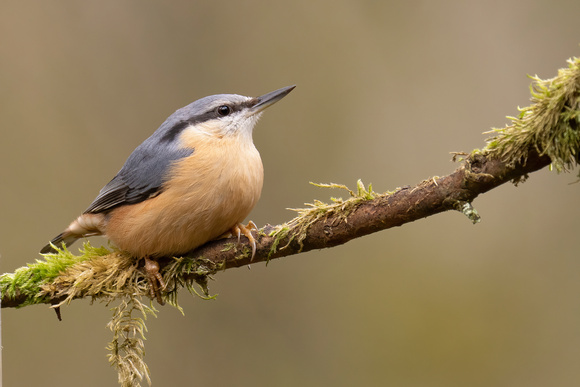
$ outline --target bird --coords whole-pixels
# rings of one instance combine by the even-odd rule
[[[42,254],[55,253],[59,247],[70,245],[80,238],[103,235],[118,248],[136,259],[144,261],[145,276],[150,285],[150,295],[163,305],[160,293],[165,287],[157,259],[161,257],[182,255],[206,243],[229,233],[236,235],[240,242],[240,234],[246,236],[252,248],[252,260],[256,252],[256,242],[251,232],[256,226],[251,220],[246,227],[243,222],[260,198],[263,182],[263,166],[260,155],[253,142],[253,129],[264,110],[288,95],[295,88],[294,84],[257,97],[250,97],[234,94],[220,94],[204,97],[176,111],[165,120],[157,130],[134,150],[114,178],[104,186],[89,207],[62,232],[41,249]]]

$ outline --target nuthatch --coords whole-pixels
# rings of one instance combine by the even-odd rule
[[[176,111],[147,139],[134,150],[116,176],[103,188],[90,206],[59,235],[42,249],[41,254],[54,251],[53,245],[59,247],[63,242],[67,247],[81,237],[104,235],[120,249],[139,259],[144,259],[147,278],[159,300],[157,281],[161,287],[165,287],[155,258],[183,254],[230,231],[240,237],[240,233],[246,236],[252,245],[252,259],[257,246],[251,233],[252,221],[247,227],[241,223],[251,211],[260,197],[263,181],[263,168],[261,158],[252,141],[252,131],[263,110],[285,97],[296,86],[289,86],[255,98],[231,94],[212,95],[198,100]]]

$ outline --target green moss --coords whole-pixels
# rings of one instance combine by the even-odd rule
[[[144,360],[145,352],[144,342],[146,329],[145,324],[148,315],[156,317],[157,310],[151,306],[144,305],[136,296],[129,296],[121,300],[118,306],[113,308],[113,317],[107,326],[113,333],[113,340],[107,345],[109,362],[118,372],[118,379],[120,386],[127,387],[141,386],[140,382],[144,379],[151,385],[150,374],[149,369]]]
[[[57,249],[57,252],[44,255],[44,259],[18,269],[12,274],[3,274],[0,278],[0,289],[4,297],[16,298],[25,297],[25,301],[20,306],[47,302],[51,299],[63,300],[56,306],[66,304],[78,297],[88,297],[102,299],[108,304],[118,299],[119,303],[113,310],[113,317],[108,325],[114,336],[108,347],[110,363],[118,369],[120,385],[127,386],[139,386],[139,381],[146,379],[149,383],[149,371],[143,359],[144,354],[145,322],[147,316],[156,316],[156,312],[150,301],[148,306],[140,301],[141,297],[149,295],[149,286],[138,266],[139,261],[118,251],[112,251],[104,247],[94,248],[87,241],[79,251],[80,255],[75,255],[66,248]],[[184,287],[194,294],[206,299],[211,299],[207,285],[209,277],[223,267],[203,258],[182,257],[174,259],[163,269],[162,274],[168,290],[162,294],[163,300],[183,312],[177,301],[178,290]],[[202,288],[202,295],[195,288],[195,284]]]
[[[183,313],[183,312],[177,301],[178,290],[184,287],[192,294],[196,295],[203,299],[213,299],[217,296],[209,296],[208,282],[212,275],[223,269],[224,264],[218,264],[208,259],[201,257],[194,258],[188,257],[175,257],[165,268],[163,272],[163,276],[169,290],[164,296],[164,299]],[[199,293],[195,286],[197,285],[202,290],[203,294]]]
[[[331,197],[332,203],[327,203],[317,200],[312,203],[306,203],[307,208],[289,209],[298,213],[298,216],[286,223],[280,226],[269,235],[275,238],[269,253],[269,257],[273,255],[276,251],[281,250],[289,246],[294,241],[298,241],[300,252],[303,247],[303,241],[306,237],[309,227],[316,221],[325,216],[333,215],[345,220],[352,211],[362,202],[376,198],[380,195],[374,192],[370,183],[368,190],[364,185],[360,178],[357,182],[357,188],[356,192],[352,191],[346,185],[332,183],[328,184],[309,183],[315,186],[323,188],[341,189],[349,192],[350,198],[346,199]],[[288,239],[285,245],[279,247],[281,243],[284,239]],[[388,193],[382,195],[388,195]]]
[[[81,251],[81,255],[77,256],[73,254],[65,247],[59,250],[55,253],[51,253],[44,255],[44,260],[36,260],[35,263],[16,269],[14,273],[8,273],[0,276],[0,290],[3,295],[9,298],[13,298],[25,296],[27,300],[18,307],[34,304],[46,302],[48,295],[45,290],[45,286],[50,283],[68,269],[77,264],[99,257],[110,254],[109,250],[103,247],[97,248],[93,247],[87,242]]]
[[[274,242],[273,242],[268,255],[268,260],[278,249],[278,247],[281,241],[287,237],[290,231],[290,227],[286,224],[280,226],[269,234],[269,236],[274,237]]]
[[[223,246],[225,247],[220,251],[225,252],[226,252],[231,250],[235,248],[237,246],[233,243],[227,243]]]
[[[525,163],[531,150],[535,150],[541,155],[546,155],[551,158],[552,168],[559,172],[571,169],[578,164],[579,158],[578,152],[580,148],[580,59],[573,58],[568,61],[569,67],[559,70],[558,75],[552,79],[542,80],[536,76],[530,77],[533,81],[530,87],[532,105],[520,109],[520,114],[516,117],[508,117],[512,124],[500,129],[494,129],[495,136],[489,139],[484,151],[490,155],[499,157],[511,164],[521,162]]]

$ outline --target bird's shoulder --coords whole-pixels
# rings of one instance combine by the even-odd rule
[[[158,130],[134,150],[116,176],[107,184],[101,190],[90,206],[86,209],[84,213],[94,213],[105,212],[123,204],[132,204],[140,202],[159,194],[165,181],[168,177],[171,165],[177,161],[192,154],[195,150],[190,147],[182,147],[179,142],[179,135],[190,123],[178,116],[171,116]]]

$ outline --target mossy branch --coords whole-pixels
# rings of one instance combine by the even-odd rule
[[[494,135],[482,150],[474,150],[469,154],[457,153],[453,156],[462,163],[454,172],[446,176],[429,178],[412,187],[404,187],[380,194],[358,182],[356,192],[343,185],[318,183],[319,187],[341,189],[348,193],[348,199],[331,198],[332,204],[316,201],[303,209],[297,209],[298,216],[284,224],[276,226],[267,225],[258,231],[256,256],[250,261],[250,251],[246,244],[238,244],[234,237],[210,242],[187,255],[179,258],[167,257],[160,262],[165,280],[171,290],[166,294],[169,302],[181,286],[193,290],[193,283],[199,283],[204,290],[207,277],[221,270],[262,262],[311,250],[332,247],[371,233],[397,226],[448,210],[457,210],[467,214],[472,221],[478,221],[479,216],[470,204],[477,196],[509,181],[522,182],[528,174],[551,164],[557,171],[566,171],[578,164],[580,149],[580,59],[569,59],[569,68],[561,69],[555,78],[544,80],[532,76],[532,105],[521,109],[518,117],[511,118],[512,123],[504,128],[492,130]],[[0,276],[0,290],[2,294],[2,307],[18,307],[41,303],[56,305],[83,297],[111,299],[125,293],[148,295],[147,287],[137,262],[121,252],[86,244],[78,256],[65,249],[56,254],[50,254],[30,265]]]
[[[298,216],[284,224],[276,226],[267,225],[258,232],[256,254],[252,261],[249,247],[235,238],[228,238],[210,242],[183,257],[169,257],[159,260],[164,280],[168,285],[163,296],[166,301],[177,306],[177,291],[184,287],[193,292],[197,283],[207,298],[207,278],[222,270],[271,260],[312,250],[333,247],[365,235],[397,226],[449,210],[461,211],[474,223],[479,221],[479,215],[470,203],[481,194],[510,181],[517,183],[524,181],[530,173],[550,165],[559,172],[569,170],[578,164],[580,151],[580,59],[575,58],[568,60],[569,66],[560,70],[555,78],[544,80],[532,76],[532,104],[520,110],[520,115],[511,118],[511,124],[501,129],[496,129],[484,148],[470,153],[456,153],[454,157],[461,165],[448,176],[429,178],[412,187],[404,187],[380,194],[358,182],[356,191],[349,190],[346,186],[334,184],[319,184],[320,187],[341,189],[348,193],[348,199],[332,198],[329,204],[319,201],[297,210]],[[44,303],[59,306],[78,298],[88,297],[109,302],[120,297],[123,301],[115,310],[115,316],[110,325],[116,336],[110,346],[110,361],[119,368],[120,382],[138,386],[137,379],[148,379],[148,367],[141,361],[142,355],[143,318],[132,318],[132,311],[137,310],[143,317],[156,311],[150,307],[146,307],[137,299],[150,293],[137,261],[121,252],[85,245],[79,257],[65,249],[9,274],[0,275],[1,307],[16,307]],[[120,355],[120,350],[128,354],[124,357]]]

